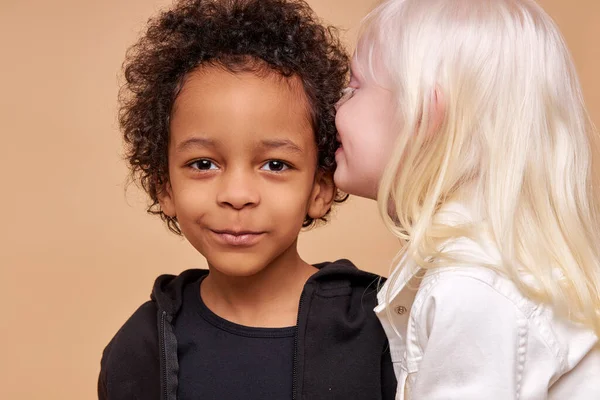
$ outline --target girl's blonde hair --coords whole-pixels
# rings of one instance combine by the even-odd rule
[[[357,54],[364,73],[392,90],[397,100],[399,135],[396,146],[380,184],[378,199],[381,213],[388,228],[406,243],[398,256],[408,257],[424,268],[443,266],[455,261],[469,263],[465,255],[444,253],[442,244],[453,238],[468,237],[479,242],[486,236],[501,254],[497,265],[487,265],[506,273],[525,295],[535,301],[548,304],[571,320],[589,325],[600,337],[600,221],[599,138],[585,109],[583,97],[573,63],[561,34],[552,20],[533,0],[393,0],[381,4],[365,20]],[[470,224],[442,223],[437,217],[442,206],[453,201],[468,205],[475,215]],[[433,114],[443,111],[443,116],[432,129]],[[397,279],[398,269],[389,279]],[[441,111],[435,107],[441,101]]]

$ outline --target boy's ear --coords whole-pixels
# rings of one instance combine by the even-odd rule
[[[167,181],[160,190],[157,197],[162,211],[165,215],[171,217],[176,217],[175,205],[174,204],[171,185]]]
[[[317,171],[311,194],[309,201],[307,213],[310,218],[317,219],[321,218],[330,210],[335,198],[336,188],[333,179],[333,175],[320,170]]]

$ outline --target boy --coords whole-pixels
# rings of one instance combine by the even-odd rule
[[[394,399],[396,385],[387,342],[374,313],[376,276],[359,270],[346,260],[312,266],[302,260],[296,248],[299,230],[327,216],[333,202],[345,200],[333,185],[334,158],[337,145],[333,109],[346,80],[347,58],[332,30],[321,26],[307,4],[299,0],[190,0],[177,3],[174,8],[151,21],[145,36],[128,52],[120,120],[133,176],[139,180],[153,202],[148,212],[160,215],[174,233],[182,234],[207,259],[209,270],[189,270],[176,277],[163,275],[156,280],[151,300],[140,307],[112,339],[102,357],[99,390],[100,399],[350,399]]]

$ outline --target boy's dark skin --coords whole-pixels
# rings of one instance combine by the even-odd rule
[[[317,150],[311,125],[307,100],[298,77],[283,78],[268,70],[259,76],[251,72],[233,73],[218,66],[206,66],[197,69],[189,75],[175,102],[170,125],[169,160],[169,184],[160,197],[161,208],[168,215],[176,218],[185,237],[207,260],[210,272],[200,285],[202,299],[213,312],[225,319],[242,325],[258,327],[282,327],[295,325],[300,294],[305,282],[317,269],[302,260],[297,250],[297,238],[306,215],[317,220],[325,215],[333,202],[335,190],[331,175],[317,171]]]

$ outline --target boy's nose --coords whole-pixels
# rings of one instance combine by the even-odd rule
[[[247,174],[242,171],[233,171],[223,177],[223,178],[221,187],[217,195],[217,201],[221,206],[230,207],[237,210],[244,209],[242,208],[256,206],[260,200],[259,192],[256,183],[251,175]]]

